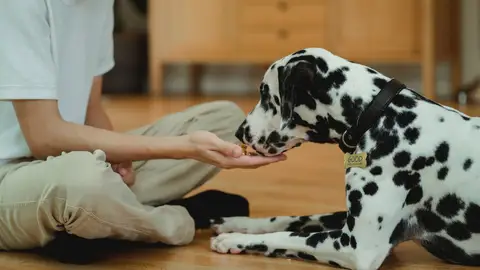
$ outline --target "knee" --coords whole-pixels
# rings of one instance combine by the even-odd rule
[[[210,106],[215,113],[215,118],[216,120],[214,126],[211,127],[211,131],[224,138],[230,140],[235,139],[235,133],[238,128],[245,119],[246,116],[244,111],[235,103],[230,101],[216,101],[211,103],[210,102]]]
[[[218,101],[214,102],[215,106],[214,106],[220,115],[224,116],[230,120],[235,124],[240,124],[244,120],[246,116],[244,112],[236,103],[229,101]]]

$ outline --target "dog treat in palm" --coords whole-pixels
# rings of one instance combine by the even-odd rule
[[[248,153],[247,148],[248,148],[246,144],[241,144],[241,148],[242,148],[243,155],[248,155]]]

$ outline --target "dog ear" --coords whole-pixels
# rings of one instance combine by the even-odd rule
[[[301,97],[305,95],[307,91],[313,90],[316,69],[315,65],[308,62],[302,62],[291,64],[291,66],[281,67],[278,68],[280,101],[280,109],[282,121],[282,129],[288,126],[294,119],[294,108],[299,105],[301,101]]]

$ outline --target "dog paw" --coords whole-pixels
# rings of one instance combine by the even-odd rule
[[[214,232],[218,235],[224,233],[247,233],[251,234],[264,233],[264,231],[260,230],[259,231],[260,227],[257,220],[247,217],[231,217],[227,218],[222,218],[211,220],[211,227]]]
[[[247,235],[239,233],[225,233],[215,237],[211,238],[210,246],[212,250],[218,253],[225,254],[241,254],[246,253],[247,247],[252,245],[252,239],[251,235]]]

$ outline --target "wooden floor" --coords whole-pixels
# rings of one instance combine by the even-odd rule
[[[288,153],[288,161],[255,170],[236,170],[224,171],[199,190],[216,189],[241,194],[250,199],[252,216],[297,215],[328,212],[345,209],[343,180],[342,153],[334,146],[324,146],[307,144]],[[334,269],[327,266],[285,259],[274,259],[249,255],[221,255],[209,251],[209,242],[210,232],[199,232],[194,242],[189,246],[165,249],[141,249],[113,257],[99,264],[87,266],[78,266],[64,265],[43,259],[37,256],[19,253],[0,253],[0,269],[4,270],[19,269],[54,270],[75,269],[94,270],[98,269],[159,270],[200,270],[223,269],[229,270],[270,269],[279,270]],[[199,102],[208,101],[199,99],[190,99],[150,100],[139,98],[106,99],[105,103],[117,129],[123,131],[151,122],[165,114],[177,111]],[[387,260],[382,269],[469,269],[466,267],[461,267],[444,264],[433,257],[413,243],[404,243],[395,249],[393,253]],[[232,99],[247,111],[254,105],[255,99]],[[480,106],[461,110],[474,115],[480,115]]]

